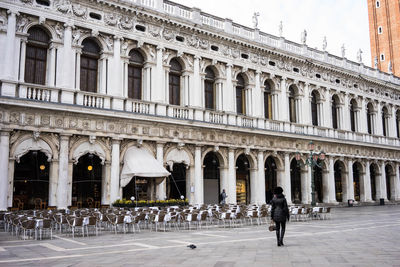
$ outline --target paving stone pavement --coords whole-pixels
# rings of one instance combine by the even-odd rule
[[[0,232],[0,266],[117,266],[213,266],[217,267],[248,266],[400,266],[400,204],[389,206],[377,206],[342,208],[333,208],[331,220],[315,220],[304,222],[290,222],[287,226],[284,247],[276,247],[275,232],[268,232],[266,225],[256,226],[244,226],[236,228],[215,228],[196,230],[185,230],[168,232],[151,232],[144,230],[139,233],[119,234],[103,233],[98,236],[72,238],[62,233],[52,240],[48,239],[40,241],[30,240],[19,240],[5,232]],[[193,243],[197,249],[191,249],[186,246]]]

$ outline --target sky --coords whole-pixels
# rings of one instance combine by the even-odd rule
[[[346,50],[346,58],[357,62],[357,50],[362,49],[362,60],[364,65],[371,66],[370,46],[368,16],[367,0],[246,0],[171,0],[175,2],[190,7],[195,7],[199,8],[204,12],[223,18],[230,18],[235,22],[248,27],[253,27],[252,18],[254,12],[259,12],[258,23],[259,30],[279,37],[279,24],[281,20],[283,24],[283,38],[299,43],[301,42],[301,34],[303,30],[307,30],[307,46],[321,50],[324,36],[327,38],[327,51],[331,54],[341,56],[341,48],[344,43]]]

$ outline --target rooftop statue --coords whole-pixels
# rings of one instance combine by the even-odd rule
[[[307,34],[306,30],[304,30],[301,35],[301,43],[305,45],[306,44]]]
[[[253,27],[256,29],[258,29],[258,16],[260,16],[259,12],[254,12],[252,19],[253,23]]]

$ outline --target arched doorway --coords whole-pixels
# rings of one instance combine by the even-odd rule
[[[29,151],[28,153],[21,157],[19,162],[16,162],[14,169],[13,206],[20,209],[41,209],[46,208],[48,202],[49,188],[49,166],[48,157],[43,152],[37,151]]]
[[[370,174],[371,192],[371,196],[372,200],[376,201],[377,200],[376,195],[376,182],[377,168],[375,164],[371,164],[370,167]]]
[[[265,189],[266,199],[266,203],[268,203],[272,200],[273,196],[273,191],[276,186],[277,188],[277,178],[276,165],[275,161],[273,157],[269,156],[266,161],[265,164]]]
[[[386,164],[385,169],[386,184],[387,198],[389,200],[391,200],[392,196],[391,187],[391,181],[393,173],[393,171],[392,166]]]
[[[357,162],[356,161],[353,165],[353,181],[354,193],[354,197],[356,201],[360,201],[360,197],[361,193],[360,186],[361,172],[362,168],[361,164]]]
[[[338,161],[334,163],[334,170],[335,188],[336,200],[339,202],[343,202],[343,186],[342,182],[343,170],[343,163],[342,163]]]
[[[167,199],[181,199],[181,195],[187,198],[186,191],[186,167],[187,165],[183,163],[175,163],[171,166],[168,166],[168,170],[171,174],[167,179]]]
[[[203,162],[204,168],[203,178],[204,184],[204,204],[215,204],[220,202],[219,196],[221,191],[220,186],[220,178],[219,165],[219,161],[215,152],[210,152],[206,154]]]
[[[101,160],[96,154],[87,153],[79,158],[78,162],[73,168],[72,191],[72,206],[81,207],[90,207],[88,208],[100,207],[102,184],[102,179],[103,167],[101,164]]]
[[[318,167],[319,166],[314,166],[314,183],[315,197],[315,201],[318,203],[322,203],[323,201],[323,183],[322,172],[322,168]],[[323,164],[320,162],[318,162],[318,164]]]
[[[290,168],[291,187],[292,201],[294,203],[301,203],[302,199],[301,180],[301,171],[300,166],[295,158],[291,161]]]
[[[250,165],[248,160],[246,156],[242,154],[237,158],[236,163],[236,191],[237,203],[240,204],[246,204],[250,203]]]

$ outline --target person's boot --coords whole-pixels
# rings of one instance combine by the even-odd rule
[[[280,235],[280,241],[279,242],[281,246],[284,246],[283,241],[284,236],[285,232],[285,228],[284,230],[283,227]]]
[[[277,246],[281,246],[280,239],[280,233],[277,229],[276,233],[277,239]]]

